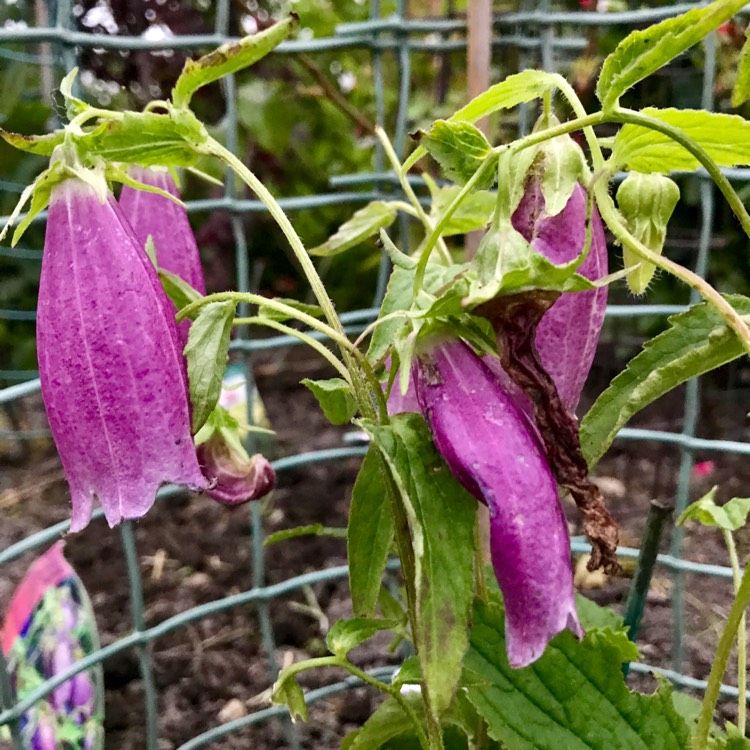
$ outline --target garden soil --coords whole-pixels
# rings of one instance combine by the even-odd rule
[[[189,624],[156,640],[152,652],[159,703],[159,750],[171,750],[211,727],[267,707],[272,677],[263,651],[256,607],[242,606]],[[254,581],[248,507],[227,509],[205,497],[185,495],[160,502],[134,527],[144,588],[146,623],[152,626],[193,606],[251,588]],[[68,491],[50,441],[41,440],[21,445],[10,440],[0,444],[0,550],[69,515]],[[302,377],[328,377],[306,351],[295,349],[261,355],[254,362],[258,386],[276,432],[275,456],[339,446],[351,428],[333,428],[325,421],[309,391],[298,383]],[[680,457],[674,445],[619,441],[601,462],[594,473],[622,530],[623,543],[637,547],[651,499],[673,502]],[[263,506],[266,533],[315,523],[344,528],[358,457],[321,464],[312,464],[283,473],[271,501]],[[103,646],[131,632],[129,587],[119,534],[99,520],[83,532],[66,538],[66,554],[90,592]],[[351,615],[346,579],[315,585],[270,603],[278,665],[325,654],[325,634],[330,622]],[[730,581],[687,574],[683,672],[705,678],[731,598]],[[139,750],[144,747],[143,691],[136,654],[128,651],[105,662],[107,750]],[[702,386],[699,435],[748,441],[749,370],[734,366],[713,374]],[[359,688],[312,706],[308,723],[296,725],[301,748],[337,748],[341,738],[364,721],[380,700],[372,689]],[[346,564],[345,541],[336,538],[311,536],[284,541],[266,548],[267,583],[276,583],[299,574]],[[666,570],[656,568],[638,641],[643,662],[669,668],[672,631],[670,592],[673,582]],[[740,455],[697,453],[689,495],[693,501],[717,483],[721,499],[750,493],[750,462]],[[227,750],[287,748],[288,726],[277,718],[228,736],[210,746]],[[628,577],[609,579],[584,572],[585,561],[579,561],[576,579],[583,594],[621,611],[630,581]],[[634,419],[633,425],[680,432],[684,393],[677,390]],[[699,562],[728,564],[720,535],[707,529],[689,528],[683,556]],[[598,357],[583,406],[604,387],[622,364],[605,346]],[[398,655],[388,655],[385,635],[353,651],[353,660],[365,668],[398,661]],[[0,570],[0,611],[4,611],[12,591],[34,556],[28,555]],[[299,680],[306,690],[339,680],[345,675],[332,669],[304,673]],[[38,400],[28,398],[12,417],[21,424],[39,427],[41,409]],[[741,559],[750,554],[750,534],[739,533]],[[635,676],[633,684],[642,690],[654,690],[654,679]],[[567,505],[572,533],[581,532],[575,509]],[[730,703],[722,708],[729,719],[734,715]],[[661,546],[668,550],[668,534]]]

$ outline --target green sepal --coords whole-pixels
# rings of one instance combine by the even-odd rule
[[[745,526],[747,521],[747,517],[750,512],[750,497],[742,498],[733,498],[722,506],[716,505],[715,498],[718,488],[714,486],[708,493],[685,509],[676,522],[677,525],[683,525],[688,521],[696,521],[705,526],[717,527],[725,531],[736,531]]]

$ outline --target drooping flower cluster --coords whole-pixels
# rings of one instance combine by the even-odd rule
[[[558,495],[557,484],[530,400],[494,357],[479,358],[469,346],[456,338],[433,339],[418,355],[412,369],[413,395],[388,400],[391,414],[412,407],[414,397],[431,430],[436,445],[457,480],[489,509],[491,558],[504,597],[508,660],[513,667],[524,667],[541,656],[549,640],[566,627],[579,637],[583,634],[576,612],[567,525]],[[575,409],[594,356],[604,316],[606,288],[561,296],[544,315],[535,332],[535,349],[566,410]],[[529,178],[523,198],[513,217],[514,226],[536,250],[558,265],[573,259],[582,251],[586,237],[586,197],[583,189],[577,185],[563,211],[548,217],[538,179]],[[592,280],[607,273],[607,250],[602,224],[596,212],[592,218],[591,250],[578,272]]]
[[[38,358],[42,392],[50,424],[70,488],[73,509],[71,531],[83,529],[90,521],[94,495],[100,501],[109,525],[143,516],[153,504],[158,486],[167,482],[204,490],[226,503],[225,492],[215,492],[224,484],[226,463],[208,461],[201,470],[192,437],[186,368],[182,353],[189,325],[177,330],[174,306],[165,295],[155,268],[145,252],[145,237],[153,238],[159,261],[199,291],[205,290],[197,249],[184,208],[161,195],[133,190],[122,195],[122,206],[114,199],[102,177],[88,170],[84,179],[69,177],[52,188],[40,285],[37,326]],[[244,471],[232,470],[233,504],[261,497],[272,488],[276,477],[266,459],[258,455]],[[167,172],[140,170],[135,177],[177,196],[177,188]]]

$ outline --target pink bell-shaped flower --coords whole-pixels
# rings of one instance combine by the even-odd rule
[[[503,593],[506,615],[506,638],[508,661],[514,668],[526,666],[542,655],[550,639],[565,628],[582,638],[583,632],[576,613],[569,539],[566,522],[558,497],[557,486],[548,466],[544,449],[528,416],[504,387],[495,373],[463,341],[447,338],[419,356],[411,370],[421,411],[430,429],[436,446],[458,481],[489,508],[491,556],[496,577]]]
[[[37,345],[42,392],[52,432],[71,491],[72,511],[71,531],[77,531],[89,524],[95,495],[99,501],[110,526],[144,515],[153,504],[158,486],[167,482],[205,488],[207,483],[200,471],[191,435],[188,396],[175,324],[155,270],[133,235],[114,198],[93,173],[89,181],[70,177],[52,188],[40,284],[37,325]]]

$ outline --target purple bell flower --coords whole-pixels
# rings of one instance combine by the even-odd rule
[[[543,316],[537,328],[535,342],[542,364],[553,380],[563,402],[571,411],[575,410],[593,361],[604,318],[607,296],[607,286],[596,289],[574,293],[563,294]],[[524,195],[512,218],[513,225],[535,249],[549,260],[558,265],[572,260],[579,255],[585,243],[587,208],[586,193],[580,185],[576,186],[564,209],[552,218],[545,213],[545,203],[539,179],[533,176],[528,181]],[[594,209],[592,217],[592,236],[589,254],[577,272],[590,280],[598,280],[608,273],[607,245],[603,227],[598,211]]]
[[[158,266],[178,276],[203,295],[207,292],[198,248],[185,208],[163,196],[124,185],[119,198],[119,204],[124,215],[130,224],[139,243],[144,247],[149,236],[153,239],[157,254]],[[130,167],[129,174],[132,178],[144,184],[159,188],[179,199],[180,193],[169,171],[136,167]]]
[[[42,716],[40,718],[33,736],[31,740],[31,750],[57,750],[58,748],[55,725],[52,719]]]
[[[460,483],[489,508],[491,553],[494,571],[503,594],[506,613],[506,638],[508,661],[513,668],[527,666],[542,655],[550,639],[565,628],[582,638],[583,632],[576,613],[568,531],[554,479],[547,464],[545,452],[532,422],[492,370],[462,340],[442,340],[428,352],[419,355],[412,369],[418,401],[437,448]]]
[[[274,488],[276,483],[276,473],[269,461],[262,454],[256,454],[249,458],[240,445],[232,446],[217,430],[206,441],[198,446],[197,455],[204,474],[210,482],[207,492],[212,498],[225,505],[233,506],[262,498]]]
[[[188,394],[175,324],[159,280],[143,249],[137,245],[113,195],[96,189],[79,178],[70,178],[52,188],[40,284],[37,325],[38,358],[43,397],[51,428],[71,491],[72,512],[71,531],[82,530],[90,520],[94,495],[98,498],[110,526],[144,515],[153,504],[158,487],[165,481],[205,489],[191,435]]]

